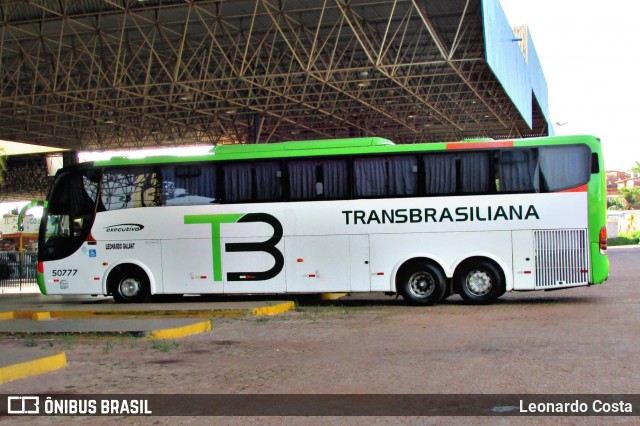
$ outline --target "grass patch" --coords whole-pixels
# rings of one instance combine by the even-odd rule
[[[608,245],[611,246],[632,245],[636,245],[640,244],[640,231],[629,233],[621,233],[618,237],[614,238],[608,238]]]
[[[325,303],[323,304],[308,306],[297,306],[295,311],[301,314],[301,318],[315,322],[321,319],[336,318],[334,317],[343,318],[352,316],[358,312],[352,306],[340,304]]]
[[[178,348],[181,345],[177,342],[172,340],[158,339],[157,340],[153,340],[151,343],[151,348],[158,351],[162,352],[166,352],[165,353]]]
[[[114,346],[113,342],[112,342],[108,340],[105,342],[105,346],[104,346],[102,351],[105,355],[106,354],[110,353]]]
[[[73,349],[74,343],[72,336],[68,334],[63,334],[65,335],[62,335],[63,346],[65,350],[69,350]]]

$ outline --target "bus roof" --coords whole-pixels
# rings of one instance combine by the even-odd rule
[[[460,150],[495,149],[510,147],[523,147],[561,145],[581,143],[588,145],[593,152],[600,152],[600,140],[593,136],[580,136],[560,136],[511,140],[497,140],[483,139],[468,141],[432,143],[404,144],[395,144],[390,140],[374,137],[286,142],[263,144],[247,144],[219,145],[213,148],[209,154],[194,156],[154,156],[132,159],[124,157],[114,157],[108,160],[95,161],[93,165],[97,167],[108,166],[122,166],[151,164],[182,163],[210,161],[259,159],[340,155],[353,155],[362,154],[441,151]]]

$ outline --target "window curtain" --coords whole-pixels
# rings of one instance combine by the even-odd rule
[[[174,168],[167,168],[163,170],[163,186],[167,203],[171,205],[184,205],[207,204],[216,201],[216,178],[215,167],[211,165],[197,165],[192,166],[178,166]]]
[[[589,178],[590,170],[590,151],[588,148],[579,146],[558,146],[554,147],[545,147],[539,149],[539,155],[540,171],[548,191],[554,191],[572,188],[587,183]]]
[[[388,156],[389,186],[389,194],[398,196],[407,195],[415,195],[417,192],[418,177],[417,172],[417,158],[414,156]]]
[[[499,172],[499,177],[500,191],[506,192],[527,191],[532,191],[537,188],[538,174],[537,163],[533,150],[515,150],[513,151],[502,151],[500,155]]]
[[[348,164],[346,160],[324,160],[320,162],[323,168],[323,183],[325,198],[330,199],[337,199],[346,198],[349,194],[349,187]]]
[[[290,161],[287,166],[289,181],[289,192],[292,199],[297,200],[306,200],[315,198],[316,192],[316,161]]]
[[[225,183],[225,197],[227,202],[246,201],[251,200],[252,192],[252,180],[251,165],[245,164],[229,164],[224,167]]]
[[[256,184],[256,195],[257,200],[266,201],[277,200],[281,198],[282,191],[281,176],[281,167],[279,162],[265,162],[255,164]]]
[[[367,158],[365,159],[354,159],[355,196],[359,197],[378,196],[383,196],[388,194],[388,183],[386,165],[386,158]]]
[[[483,152],[478,153],[466,153],[461,155],[461,188],[463,193],[483,193],[488,192],[490,179],[490,157],[489,153]]]
[[[444,155],[437,154],[433,155],[424,155],[423,161],[425,172],[425,186],[427,194],[451,194],[456,192],[456,166],[455,155],[445,154]]]

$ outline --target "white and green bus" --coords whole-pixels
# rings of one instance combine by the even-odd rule
[[[117,302],[144,302],[152,295],[325,293],[330,292],[381,292],[401,295],[409,304],[432,305],[457,292],[469,303],[489,303],[508,291],[553,290],[601,283],[609,277],[606,250],[605,177],[599,140],[589,135],[502,141],[482,141],[396,145],[380,137],[247,145],[220,145],[204,156],[183,157],[117,158],[65,167],[57,173],[41,222],[39,249],[39,284],[42,294],[111,294]]]

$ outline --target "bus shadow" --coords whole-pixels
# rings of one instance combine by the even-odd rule
[[[319,294],[284,294],[236,295],[186,295],[182,296],[170,295],[156,295],[151,297],[149,302],[153,303],[172,304],[222,303],[264,302],[293,301],[298,307],[321,306],[370,307],[391,306],[403,306],[420,308],[424,309],[429,307],[408,305],[401,296],[390,296],[372,293],[360,295],[351,295],[333,300],[324,300]],[[529,306],[579,304],[595,304],[602,303],[603,298],[595,296],[580,296],[538,294],[529,296],[504,296],[490,304],[484,305],[476,305],[467,303],[460,296],[455,295],[442,301],[437,306],[462,306],[473,307],[496,306]],[[111,304],[116,303],[109,297],[90,300],[85,299],[65,300],[66,303],[89,305]]]
[[[457,295],[440,302],[437,306],[466,307],[476,307],[481,308],[493,306],[539,306],[546,305],[550,306],[555,305],[594,304],[602,303],[603,299],[599,297],[571,296],[548,296],[541,295],[522,298],[515,297],[496,300],[492,303],[484,305],[469,304]],[[378,298],[356,298],[346,297],[341,299],[328,301],[320,301],[307,298],[293,300],[300,306],[336,306],[359,307],[394,306],[404,306],[424,309],[432,308],[428,306],[413,306],[406,304],[402,297],[387,297],[383,296]]]

